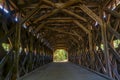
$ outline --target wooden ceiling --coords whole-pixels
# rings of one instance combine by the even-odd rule
[[[32,29],[37,37],[40,37],[49,42],[49,43],[54,49],[59,48],[70,48],[70,47],[75,45],[84,43],[88,44],[88,38],[89,32],[86,31],[89,31],[95,33],[100,30],[99,28],[102,23],[101,21],[102,20],[108,20],[109,16],[108,11],[109,9],[111,13],[111,10],[114,6],[114,4],[117,4],[119,0],[10,0],[11,5],[14,6],[14,10],[15,10],[17,14],[20,13],[22,13],[21,21],[20,23],[22,24],[26,24],[27,25],[27,29]],[[96,37],[96,34],[93,35]],[[98,18],[102,19],[100,20]],[[92,10],[92,14],[91,12]],[[89,13],[86,13],[87,12]],[[91,16],[92,15],[94,16]]]

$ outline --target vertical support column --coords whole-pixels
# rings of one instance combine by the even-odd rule
[[[66,49],[67,53],[67,62],[69,59],[68,55],[69,57],[68,53],[69,54],[68,52],[68,48]]]
[[[106,30],[107,26],[105,22],[103,22],[103,26],[101,26],[102,38],[103,43],[104,47],[104,53],[106,66],[106,72],[108,75],[108,76],[112,77],[111,70],[110,62],[109,57],[109,52],[108,48],[107,39]]]
[[[94,63],[95,59],[94,59],[93,46],[92,37],[92,33],[89,32],[89,37],[88,35],[89,41],[89,49],[90,53],[91,63],[90,64],[92,69],[94,69]]]
[[[34,38],[35,37],[31,36],[31,34],[29,34],[30,38],[30,42],[29,49],[30,47],[29,56],[29,60],[30,58],[29,62],[28,66],[29,64],[29,69],[30,71],[34,68],[32,68],[33,61],[32,63],[33,59],[32,61],[33,57],[33,42]]]
[[[44,45],[43,48],[41,49],[43,49],[42,53],[43,65],[45,64],[44,59],[44,54],[45,56],[44,52],[45,53],[44,49]]]
[[[19,78],[19,55],[20,43],[21,31],[21,27],[20,23],[18,24],[16,24],[16,30],[15,41],[14,50],[15,48],[14,59],[14,68],[13,73],[12,80],[15,80]]]
[[[77,26],[78,24],[78,28],[79,27],[85,31],[87,33],[88,33],[89,44],[89,48],[91,60],[90,66],[91,64],[91,68],[94,68],[94,54],[92,50],[93,50],[92,46],[93,48],[92,39],[92,35],[91,31],[90,31],[86,28],[80,23],[78,22],[80,21],[74,20],[74,22]]]
[[[33,38],[32,34],[28,35],[30,36],[30,44],[29,49],[30,47],[30,52],[33,52],[33,42],[34,38]]]

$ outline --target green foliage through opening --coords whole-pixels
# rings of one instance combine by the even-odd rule
[[[67,54],[68,54],[66,50],[62,49],[57,49],[54,53],[54,62],[58,62],[67,61],[67,57],[68,59]]]
[[[6,43],[2,43],[2,46],[5,51],[9,51],[10,49],[10,44]]]

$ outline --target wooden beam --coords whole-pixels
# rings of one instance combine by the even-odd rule
[[[55,17],[51,18],[48,18],[48,20],[80,20],[82,19],[68,17]]]
[[[48,27],[43,27],[50,30],[55,31],[62,33],[69,34],[70,35],[77,36],[80,37],[78,35],[68,32],[61,30],[56,29]]]
[[[38,21],[42,21],[42,20],[47,18],[48,17],[53,15],[59,11],[59,9],[54,9],[53,11],[49,13],[42,16],[34,21],[33,23],[37,23]]]
[[[101,31],[102,39],[104,47],[104,57],[105,55],[104,59],[105,57],[106,68],[105,66],[106,70],[106,74],[110,77],[112,77],[111,70],[110,61],[109,57],[109,53],[107,41],[107,33],[106,32],[107,28],[107,24],[105,22],[103,26],[101,26]]]
[[[66,9],[62,9],[62,11],[72,16],[77,17],[75,18],[85,21],[83,22],[87,22],[87,20],[79,15],[70,11]]]
[[[41,0],[44,2],[52,6],[53,7],[60,9],[66,8],[76,3],[81,2],[81,0],[71,0],[66,3],[54,3],[48,0]]]
[[[116,12],[118,11],[111,10],[107,10],[105,11],[111,14],[111,15],[117,18],[120,18],[120,13]]]
[[[43,0],[45,3],[50,4],[51,6],[56,7],[57,9],[55,9],[51,13],[46,14],[35,20],[34,23],[38,22],[39,21],[43,20],[44,19],[52,15],[53,15],[58,12],[61,9],[59,8],[60,6],[56,5],[52,2],[47,0]],[[65,4],[62,4],[62,8],[66,8],[74,4],[74,1],[71,0],[71,1],[69,1],[69,3],[67,3],[68,5]],[[82,0],[77,0],[77,2]],[[75,3],[76,3],[76,0]],[[73,1],[71,2],[71,1]]]
[[[74,20],[74,22],[77,26],[78,24],[78,28],[79,27],[82,29],[84,29],[82,30],[89,34],[89,46],[91,52],[92,50],[92,39],[91,41],[92,37],[91,38],[92,35],[88,29],[86,28],[76,20]]]
[[[10,35],[14,33],[15,27],[14,27],[10,30],[8,30],[10,31],[6,33],[4,37],[0,39],[0,44],[6,39],[10,36],[12,36]]]
[[[80,36],[82,35],[80,35],[74,30],[73,29],[73,33],[79,36],[79,39],[83,41],[83,38]],[[79,43],[77,40],[76,41]]]
[[[74,4],[81,2],[83,0],[69,0],[68,2],[64,3],[64,5],[59,8],[63,9],[66,8]]]
[[[83,40],[82,36],[70,33],[71,32],[66,32],[62,30],[55,29],[51,28],[50,30],[51,30],[59,32],[70,35],[70,37],[75,36],[76,36],[80,39],[81,39],[82,42]],[[78,46],[80,44],[78,42],[80,41],[77,41]],[[72,39],[76,41],[75,38],[72,38]],[[46,27],[45,26],[45,28],[46,28]],[[48,29],[48,28],[47,27],[47,29]]]
[[[89,43],[89,48],[91,56],[91,60],[92,58],[91,62],[91,66],[95,66],[93,65],[94,61],[94,57],[93,48],[92,44],[93,46],[92,39],[92,33],[86,28],[76,20],[72,21],[79,27],[85,31],[87,34],[88,32],[89,37],[88,35]]]
[[[49,23],[51,23],[55,22],[56,24],[56,22],[63,23],[72,23],[73,22],[72,18],[71,20],[64,20],[60,19],[56,20],[51,19],[51,20],[46,21]]]
[[[35,30],[36,33],[38,33],[40,29],[44,27],[44,26],[49,24],[49,22],[55,22],[53,23],[60,22],[68,22],[66,23],[70,22],[68,23],[73,23],[73,22],[72,18],[71,20],[59,20],[61,19],[57,20],[53,20],[55,19],[51,20],[52,19],[49,20],[48,20],[45,22],[44,22],[38,26]],[[61,25],[61,24],[60,23],[60,25]]]
[[[119,22],[120,24],[119,20],[117,20],[114,25],[115,29],[114,29],[116,33],[119,26]],[[111,44],[115,36],[113,34],[110,40]],[[119,33],[118,32],[118,34],[119,34]]]
[[[39,4],[37,3],[33,4],[28,5],[30,6],[25,6],[25,9],[33,9]],[[38,8],[43,9],[47,9],[52,8],[52,7],[48,5],[43,4]]]
[[[80,10],[81,9],[87,14],[94,20],[98,22],[101,26],[102,36],[104,47],[104,52],[106,64],[106,68],[107,72],[106,72],[110,77],[111,75],[111,69],[109,61],[109,55],[107,42],[106,29],[106,25],[102,23],[104,22],[91,10],[86,6],[83,4],[81,4],[80,6]]]
[[[91,10],[86,6],[84,4],[80,4],[80,7],[79,8],[81,9],[89,16],[94,20],[98,22],[102,27],[103,25],[103,23],[99,16],[98,16]]]
[[[35,29],[35,33],[38,33],[40,29],[44,27],[46,23],[47,22],[41,24]]]
[[[120,34],[116,31],[109,25],[108,29],[110,32],[111,33],[117,38],[120,39]]]
[[[112,47],[110,43],[108,43],[108,45],[112,54],[114,55],[116,59],[120,62],[120,56],[118,52]]]
[[[84,27],[81,23],[78,22],[80,21],[74,20],[73,21],[77,26],[78,24],[78,28],[79,27],[85,31],[86,33],[90,33],[88,29]]]
[[[112,0],[105,0],[102,5],[104,6],[102,6],[103,8],[104,9],[108,6],[111,1]]]
[[[43,2],[53,7],[55,7],[55,4],[52,2],[48,0],[42,0]]]
[[[15,42],[14,49],[15,47],[14,60],[14,70],[13,73],[14,71],[12,79],[13,80],[19,79],[19,53],[20,45],[21,41],[20,43],[21,37],[21,25],[19,24],[17,25],[16,26],[16,31],[15,38]]]
[[[69,26],[67,27],[76,26],[74,24],[70,23],[65,23],[67,24],[61,23],[48,23],[45,25],[50,26],[54,26],[52,27],[57,26]]]
[[[9,0],[10,4],[16,9],[18,10],[18,7],[14,4],[12,0]]]
[[[75,43],[72,44],[75,45],[76,42],[79,47],[80,45],[79,44],[80,42],[73,36],[71,36],[71,38]],[[82,42],[83,42],[83,41],[82,40]]]
[[[25,23],[27,21],[33,16],[40,10],[41,2],[41,0],[39,4],[38,2],[38,4],[35,8],[35,9],[28,13],[30,14],[26,16],[21,22],[21,24]]]

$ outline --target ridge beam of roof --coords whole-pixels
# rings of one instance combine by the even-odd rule
[[[56,13],[59,11],[59,9],[55,9],[51,12],[52,13],[46,14],[37,19],[33,23],[35,23],[55,14]],[[71,0],[71,1],[69,1],[68,3],[62,5],[63,7],[62,8],[66,8],[76,3],[77,2],[82,0],[76,0],[75,3],[74,3],[74,1]],[[49,2],[53,7],[60,7],[58,5],[53,5],[55,3],[52,2],[47,0],[43,0],[45,2],[46,1]],[[69,4],[69,5],[66,5],[66,4]],[[71,1],[72,1],[72,2]]]
[[[56,3],[56,4],[48,0],[41,0],[44,2],[52,6],[53,7],[60,9],[66,8],[76,3],[81,2],[81,0],[71,0],[66,3]]]

